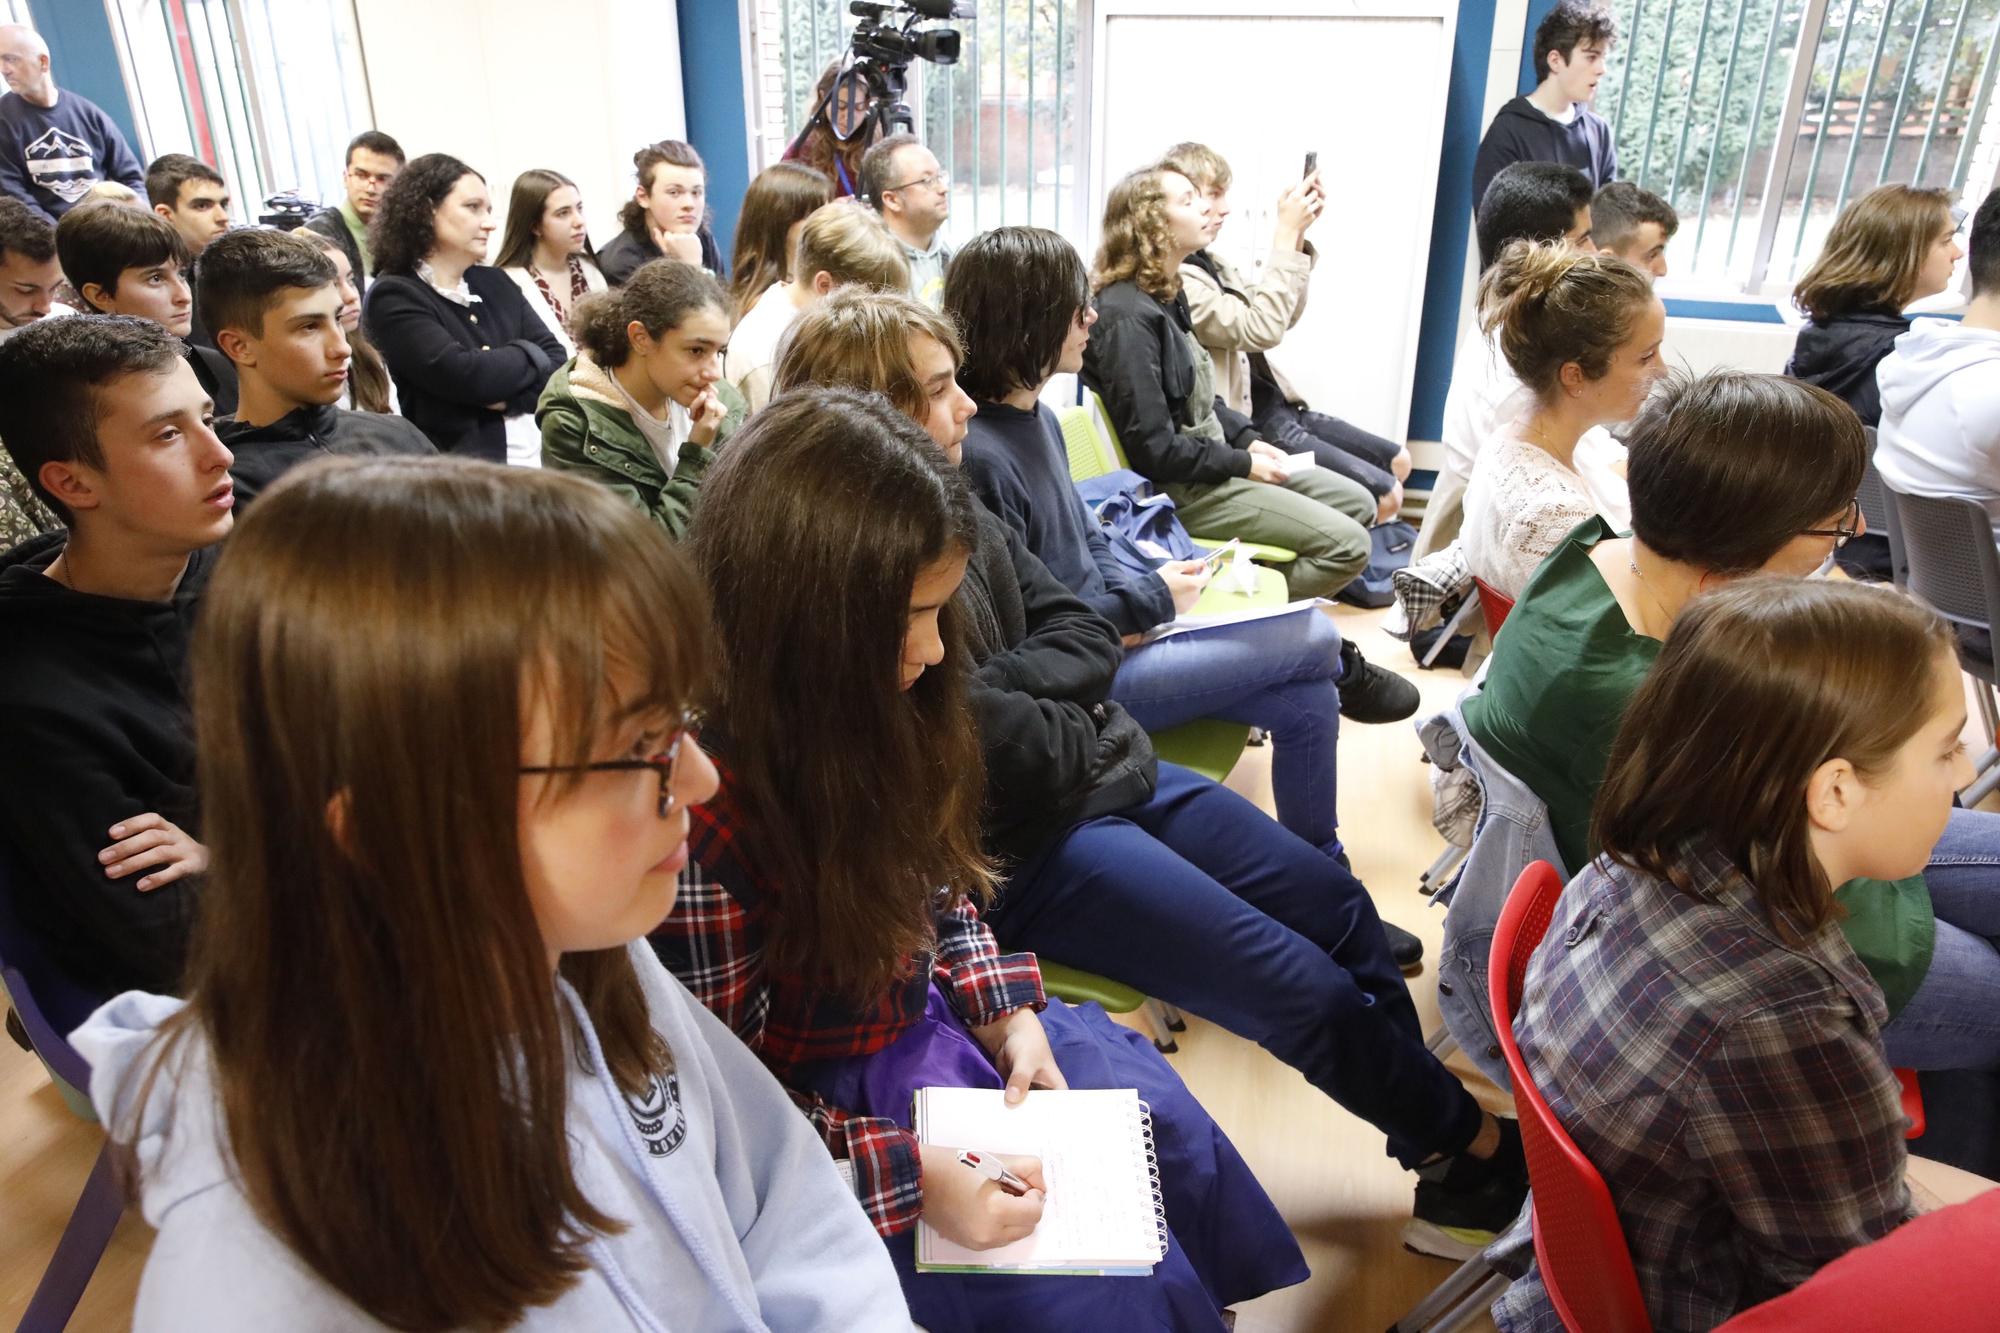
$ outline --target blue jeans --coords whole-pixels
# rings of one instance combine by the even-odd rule
[[[1892,1065],[1920,1070],[2000,1069],[2000,814],[1955,809],[1924,873],[1937,920],[1936,943],[1931,965],[1915,994],[1884,1030],[1884,1042]]]
[[[1466,1148],[1481,1125],[1481,1110],[1456,1077],[1425,1049],[1419,1020],[1366,889],[1342,865],[1285,831],[1242,797],[1185,769],[1161,763],[1156,794],[1144,804],[1076,825],[1015,869],[986,919],[1002,944],[1109,977],[1185,1008],[1265,1047],[1333,1099],[1387,1134],[1390,1151],[1406,1166]]]
[[[1316,609],[1174,635],[1127,652],[1110,693],[1151,733],[1203,718],[1216,718],[1261,728],[1270,733],[1274,744],[1272,779],[1279,822],[1298,837],[1332,856],[1341,851],[1337,835],[1337,753],[1341,635],[1331,618]]]

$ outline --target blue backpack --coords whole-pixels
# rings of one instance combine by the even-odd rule
[[[1075,487],[1102,527],[1119,567],[1134,578],[1152,573],[1166,561],[1194,559],[1200,552],[1178,519],[1176,507],[1171,498],[1154,490],[1151,482],[1135,472],[1121,469],[1077,483]]]

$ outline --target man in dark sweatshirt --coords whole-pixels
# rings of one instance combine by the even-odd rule
[[[58,89],[53,79],[47,46],[35,31],[22,25],[0,25],[0,72],[9,90],[0,100],[0,190],[27,204],[52,224],[85,196],[98,181],[116,181],[143,195],[145,185],[141,167],[118,128],[99,107],[74,92]]]
[[[235,417],[217,422],[218,433],[236,456],[232,469],[239,510],[295,464],[321,454],[435,454],[435,448],[421,430],[399,416],[343,410],[335,406],[345,392],[351,351],[338,319],[341,302],[335,266],[323,250],[302,238],[270,229],[243,229],[221,236],[204,251],[199,278],[200,305],[213,322],[218,347],[236,367],[239,395]]]
[[[1589,109],[1617,31],[1609,9],[1591,0],[1562,0],[1537,27],[1534,45],[1535,66],[1543,76],[1534,91],[1505,103],[1489,127],[1476,155],[1473,188],[1475,212],[1493,179],[1504,168],[1518,161],[1543,161],[1576,167],[1599,190],[1616,177],[1616,149],[1609,123]]]
[[[0,844],[13,867],[12,903],[23,924],[75,984],[105,996],[130,987],[171,994],[179,987],[195,898],[208,857],[200,839],[185,675],[191,628],[218,542],[233,525],[232,455],[207,425],[213,407],[184,358],[181,342],[155,322],[128,317],[81,315],[41,321],[0,344],[0,436],[17,467],[66,527],[14,549],[0,567]]]

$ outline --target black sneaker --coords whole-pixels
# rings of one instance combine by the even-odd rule
[[[1387,938],[1390,953],[1400,970],[1407,974],[1413,974],[1421,970],[1424,949],[1422,941],[1410,932],[1385,920],[1381,924]]]
[[[1420,705],[1419,692],[1413,684],[1394,673],[1368,663],[1352,640],[1343,640],[1340,652],[1342,673],[1338,683],[1342,716],[1358,723],[1375,724],[1400,721],[1412,717]]]
[[[1405,1248],[1420,1254],[1462,1261],[1480,1253],[1517,1220],[1528,1193],[1526,1165],[1516,1120],[1500,1118],[1501,1143],[1491,1158],[1482,1161],[1466,1153],[1420,1169],[1413,1216],[1401,1235]]]

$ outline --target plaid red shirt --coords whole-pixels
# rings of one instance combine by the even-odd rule
[[[1554,1114],[1609,1187],[1655,1329],[1710,1329],[1740,1310],[1796,1287],[1830,1260],[1889,1233],[1911,1215],[1899,1087],[1882,1051],[1880,1028],[1887,1015],[1881,993],[1838,928],[1828,927],[1794,948],[1776,936],[1744,875],[1713,850],[1690,849],[1681,863],[1695,894],[1599,858],[1566,888],[1527,972],[1515,1031],[1526,1067]],[[1494,1318],[1504,1333],[1560,1333],[1562,1326],[1535,1267],[1496,1304]]]
[[[783,892],[758,870],[744,843],[756,837],[731,794],[726,772],[718,797],[691,812],[690,864],[683,873],[674,914],[651,938],[668,969],[765,1061],[814,1124],[836,1159],[850,1163],[855,1191],[879,1233],[888,1237],[911,1229],[922,1211],[922,1181],[917,1139],[896,1119],[849,1113],[796,1086],[792,1073],[803,1065],[877,1052],[908,1030],[924,1013],[930,985],[936,983],[968,1026],[978,1027],[1022,1008],[1042,1008],[1046,1003],[1033,954],[1003,955],[970,901],[936,912],[933,945],[927,956],[912,959],[901,983],[877,1003],[861,1008],[816,990],[800,977],[773,974],[765,962],[770,918]]]

